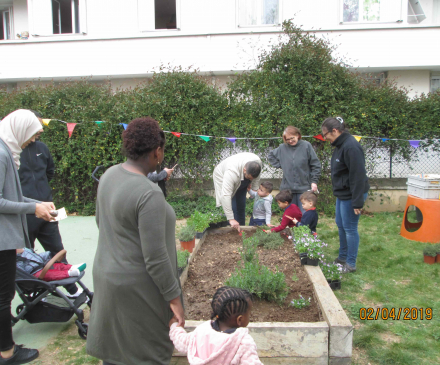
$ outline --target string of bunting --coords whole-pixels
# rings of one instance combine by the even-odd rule
[[[224,137],[194,134],[179,132],[167,131],[163,132],[172,134],[179,139],[182,136],[193,136],[198,137],[207,142],[214,138],[221,139],[225,139],[234,144],[237,140],[264,140],[281,139],[281,137],[264,137],[260,138],[256,137],[255,138],[243,137]],[[375,137],[352,135],[359,143],[362,138],[368,139],[372,139],[381,140],[382,142],[393,141],[405,141],[409,142],[410,146],[414,148],[419,148],[420,142],[429,141],[431,139],[419,140],[412,140]],[[49,123],[54,120],[66,124],[68,133],[70,138],[77,124],[90,123],[96,123],[100,128],[105,121],[99,121],[75,123],[69,123],[61,120],[55,119],[42,119],[44,125],[49,127]],[[314,138],[321,141],[325,141],[321,134],[313,136],[301,136],[307,138]],[[124,130],[127,128],[128,124],[124,123],[118,123],[123,126]]]

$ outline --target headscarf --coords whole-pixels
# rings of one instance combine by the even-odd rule
[[[33,112],[24,109],[20,109],[11,113],[0,122],[0,138],[4,141],[11,151],[18,170],[20,164],[20,155],[22,151],[21,146],[39,131],[43,128],[40,122]]]

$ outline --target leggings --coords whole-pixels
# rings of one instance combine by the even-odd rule
[[[11,315],[11,303],[15,293],[16,256],[16,249],[12,250],[6,250],[0,251],[0,326],[0,351],[4,352],[10,350],[14,345],[12,336]]]

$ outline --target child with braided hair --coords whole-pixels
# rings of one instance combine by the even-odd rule
[[[257,353],[257,348],[253,338],[249,335],[247,327],[249,320],[252,307],[252,298],[250,293],[241,289],[224,286],[218,289],[213,298],[211,304],[213,312],[210,320],[200,325],[191,333],[187,333],[182,327],[178,327],[177,322],[174,317],[170,322],[170,337],[178,351],[187,353],[189,364],[194,365],[224,365],[228,364],[233,365],[262,365]]]

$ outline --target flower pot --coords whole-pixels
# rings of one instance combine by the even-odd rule
[[[180,241],[181,246],[181,250],[186,250],[192,253],[195,246],[195,236],[192,240],[188,241]]]
[[[341,289],[341,280],[332,280],[328,279],[327,282],[328,280],[329,285],[332,290],[336,290]]]
[[[440,263],[440,253],[436,255],[436,260],[435,261],[436,263]]]
[[[424,262],[428,264],[434,264],[436,261],[436,256],[432,257],[433,256],[428,256],[424,255]]]
[[[308,258],[307,261],[307,265],[314,266],[318,266],[319,263],[319,259],[312,259]]]
[[[205,234],[207,230],[206,228],[203,232],[196,232],[196,236],[195,237],[196,239],[200,239],[203,238],[203,237]]]
[[[220,227],[227,227],[229,223],[228,221],[222,221],[224,222],[220,222]]]
[[[210,223],[209,226],[209,228],[220,228],[220,223]]]
[[[301,265],[306,265],[308,260],[307,253],[300,253],[299,255],[301,263]]]

